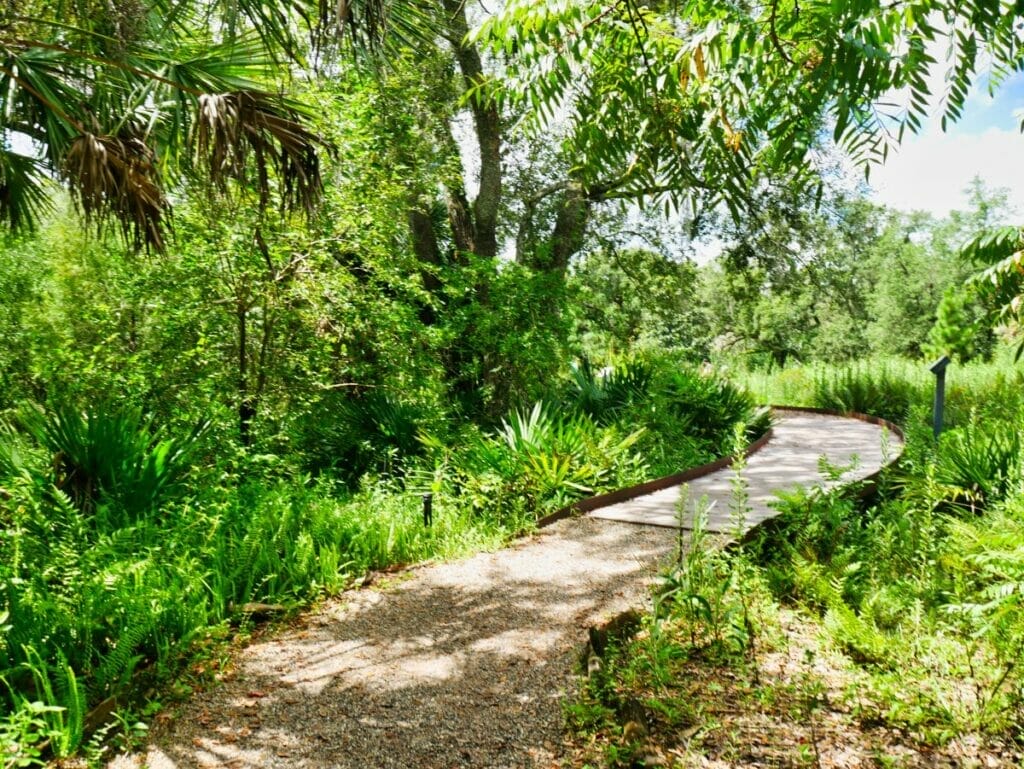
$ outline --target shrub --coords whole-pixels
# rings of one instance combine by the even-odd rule
[[[558,508],[576,499],[605,490],[635,484],[646,477],[646,465],[633,449],[642,431],[626,433],[615,426],[601,427],[585,415],[559,412],[543,402],[537,402],[529,412],[514,410],[503,420],[500,428],[491,434],[476,433],[452,458],[458,485],[469,504],[480,512],[492,508],[505,516]]]
[[[644,401],[649,394],[654,374],[654,366],[640,359],[624,362],[609,370],[596,371],[589,359],[583,358],[580,362],[571,366],[571,381],[565,399],[566,407],[587,415],[600,424],[608,424],[615,421],[628,406]]]
[[[51,458],[44,466],[27,464],[24,444],[13,429],[7,426],[0,441],[0,468],[10,475],[27,473],[43,484],[51,483],[66,494],[85,512],[97,512],[108,530],[118,528],[157,508],[168,498],[191,468],[193,455],[206,428],[206,423],[197,426],[186,438],[168,437],[135,407],[98,406],[82,410],[67,404],[56,404],[47,409],[26,410],[20,420],[28,433]]]
[[[297,443],[307,469],[314,474],[334,474],[354,489],[365,474],[370,472],[389,477],[401,477],[408,468],[411,460],[424,452],[418,436],[427,424],[426,410],[418,405],[402,401],[386,391],[377,389],[358,395],[334,391],[323,398],[301,421]]]
[[[974,508],[988,504],[1004,497],[1019,478],[1022,458],[1021,434],[1017,422],[980,422],[972,419],[966,426],[945,431],[941,436],[935,460],[934,481],[942,487],[949,502]]]

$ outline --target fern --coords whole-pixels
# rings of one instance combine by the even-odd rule
[[[126,684],[138,663],[145,658],[145,645],[160,617],[145,611],[130,610],[127,606],[123,613],[127,623],[121,627],[114,629],[111,635],[116,639],[98,667],[93,671],[90,689],[90,696],[97,700],[116,692]]]

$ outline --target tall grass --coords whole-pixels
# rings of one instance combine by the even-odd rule
[[[931,410],[935,379],[928,369],[929,361],[881,357],[844,366],[821,363],[794,365],[769,372],[761,370],[729,372],[729,378],[748,391],[761,403],[828,408],[840,411],[861,411],[905,425],[915,407],[925,413]],[[967,424],[973,411],[995,417],[1010,417],[1024,402],[1024,370],[1013,362],[1013,350],[1005,349],[989,362],[975,361],[965,364],[952,364],[946,371],[946,423],[952,426]]]

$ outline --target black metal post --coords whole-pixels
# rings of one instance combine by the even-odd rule
[[[930,365],[930,371],[936,376],[936,380],[933,409],[933,429],[934,437],[938,440],[943,428],[944,396],[945,386],[945,371],[950,362],[949,356],[944,356]]]
[[[422,495],[423,507],[423,519],[425,527],[430,527],[432,524],[432,499],[433,495],[430,491]]]

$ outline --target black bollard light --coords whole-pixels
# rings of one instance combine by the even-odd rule
[[[944,396],[945,386],[945,372],[947,367],[951,361],[948,356],[942,356],[929,367],[931,372],[936,376],[936,380],[933,409],[933,429],[934,437],[938,440],[943,428]]]
[[[422,495],[423,507],[423,519],[425,527],[430,527],[432,524],[432,499],[433,495],[430,491]]]

